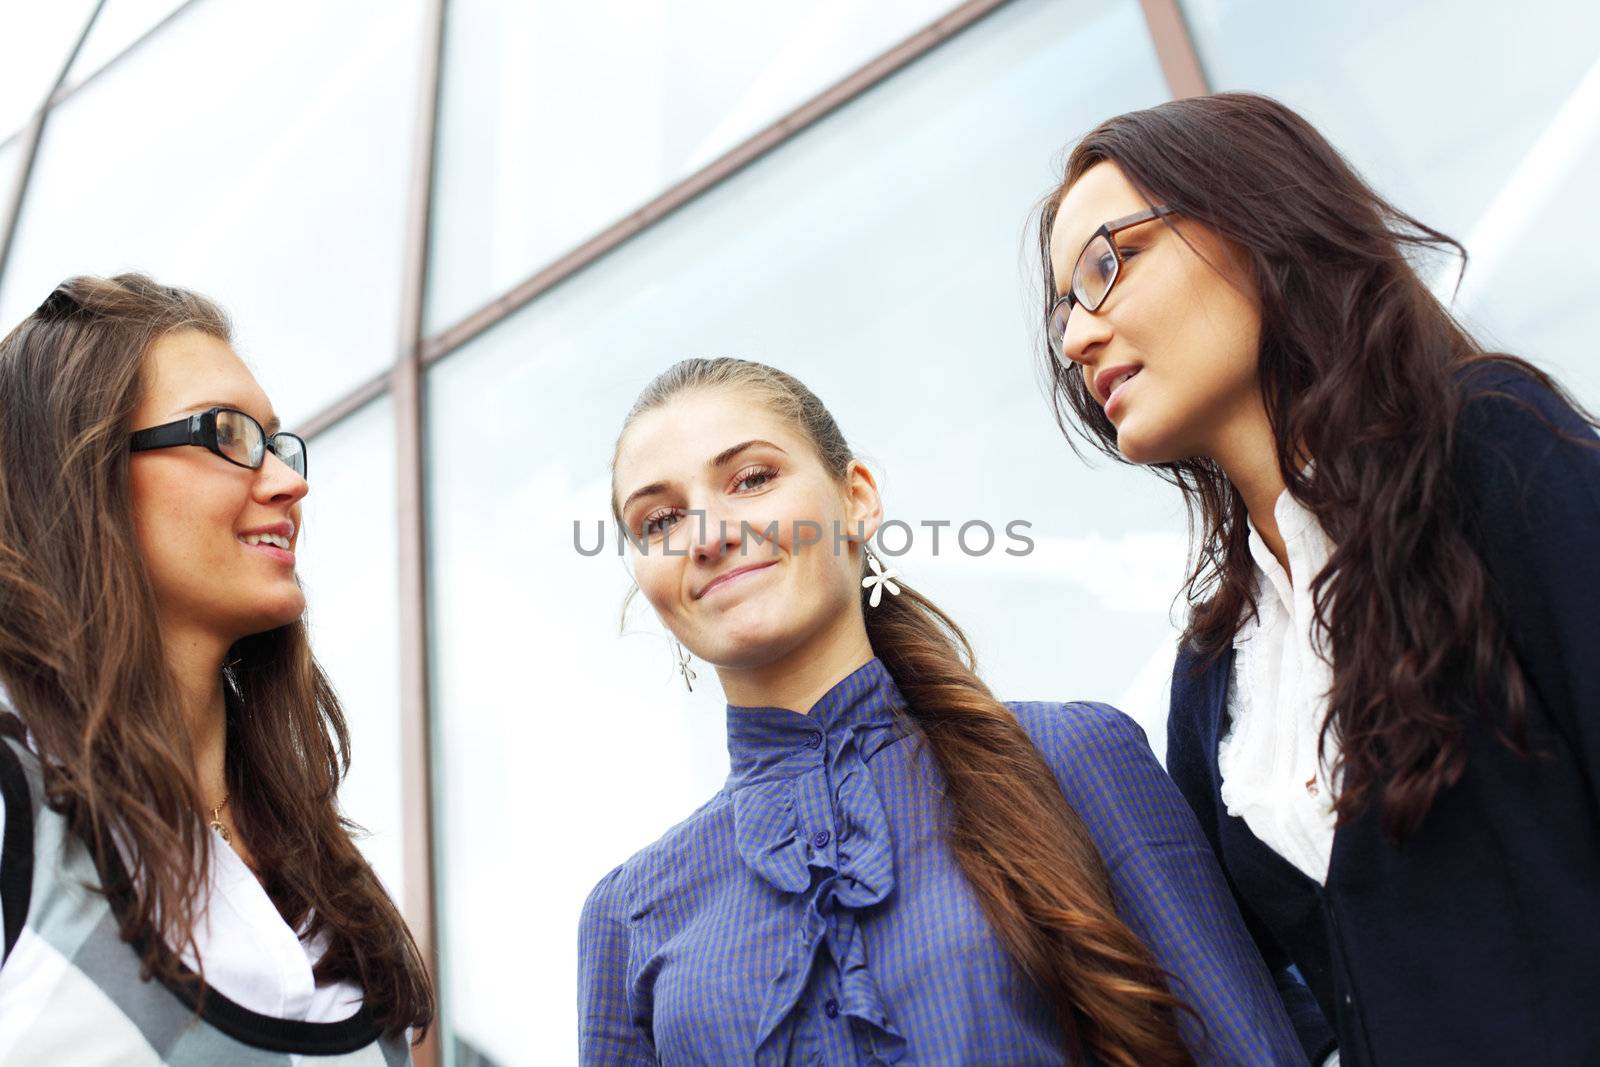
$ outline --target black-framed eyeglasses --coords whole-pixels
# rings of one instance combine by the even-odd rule
[[[201,446],[232,463],[253,470],[261,467],[269,450],[303,479],[307,475],[307,445],[298,435],[282,431],[268,435],[253,417],[235,409],[220,406],[169,423],[137,431],[130,436],[130,451],[141,451],[189,445]]]
[[[1175,212],[1164,205],[1159,205],[1108,222],[1100,226],[1086,241],[1074,265],[1070,288],[1055,299],[1050,308],[1046,322],[1047,334],[1052,354],[1058,359],[1063,358],[1064,338],[1069,316],[1074,307],[1081,306],[1091,312],[1098,310],[1121,273],[1123,254],[1111,238],[1118,232]]]

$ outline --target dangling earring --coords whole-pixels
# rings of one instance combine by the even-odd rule
[[[677,653],[677,666],[684,679],[687,690],[692,693],[692,683],[697,677],[697,673],[692,669],[690,656],[686,649],[675,637],[673,643]]]
[[[861,586],[872,590],[869,600],[869,606],[875,608],[879,606],[885,588],[893,595],[900,594],[900,587],[892,580],[899,573],[892,569],[885,569],[875,555],[863,544],[863,552],[873,573],[863,578]]]

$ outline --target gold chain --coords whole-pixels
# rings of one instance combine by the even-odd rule
[[[222,809],[226,807],[230,797],[225,793],[221,801],[211,812],[210,827],[220,834],[225,843],[231,843],[231,833],[221,821],[220,817]]]

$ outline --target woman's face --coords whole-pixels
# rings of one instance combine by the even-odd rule
[[[618,452],[614,482],[621,520],[635,543],[630,551],[636,584],[668,628],[689,650],[715,666],[739,670],[760,669],[861,622],[860,541],[874,533],[881,518],[877,490],[867,469],[853,462],[843,485],[826,471],[809,440],[758,401],[729,388],[687,392],[638,418],[627,430]]]
[[[304,613],[305,599],[295,577],[295,546],[300,532],[301,502],[308,490],[307,482],[269,451],[259,470],[240,467],[202,447],[184,446],[133,453],[130,458],[130,492],[136,536],[166,630],[205,633],[227,643],[290,623]],[[134,416],[133,429],[149,428],[218,406],[237,408],[256,419],[269,434],[279,428],[269,400],[241,360],[224,341],[187,328],[169,333],[155,343],[145,362],[143,394]],[[259,540],[263,534],[284,538],[287,550]]]
[[[1176,461],[1202,455],[1220,458],[1232,441],[1265,418],[1257,376],[1261,316],[1243,249],[1197,223],[1172,215],[1171,221],[1182,237],[1158,219],[1119,232],[1112,238],[1125,261],[1112,288],[1096,312],[1073,308],[1064,335],[1063,356],[1080,366],[1089,391],[1116,428],[1119,451],[1130,461],[1145,463]],[[1070,286],[1074,265],[1086,241],[1100,225],[1150,207],[1114,162],[1101,162],[1088,169],[1061,197],[1050,240],[1051,261],[1059,292]]]

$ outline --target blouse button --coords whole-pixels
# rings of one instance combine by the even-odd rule
[[[812,842],[814,846],[819,849],[824,848],[828,843],[830,839],[830,833],[826,830],[819,830],[813,835]]]
[[[805,744],[808,749],[816,749],[820,747],[822,739],[820,735],[816,734],[812,734],[807,737]]]
[[[824,1012],[829,1019],[837,1018],[839,1011],[839,1006],[835,998],[829,998],[825,1003],[824,1008]]]

